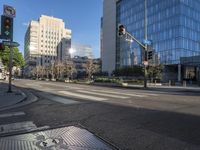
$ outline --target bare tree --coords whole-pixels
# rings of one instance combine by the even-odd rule
[[[59,78],[63,78],[63,74],[65,69],[65,67],[64,63],[60,62],[56,62],[55,66],[55,70],[57,72],[55,73],[58,79]]]
[[[50,79],[49,78],[49,74],[51,73],[51,66],[47,65],[49,66],[45,66],[45,72],[46,78]]]
[[[31,70],[31,74],[30,74],[33,78],[33,76],[36,77],[37,77],[37,71],[36,67]]]
[[[88,75],[88,79],[91,79],[92,75],[97,72],[99,71],[99,65],[95,64],[94,63],[92,59],[88,59],[88,60],[84,65],[85,71],[86,69],[86,74]]]
[[[76,71],[75,65],[74,65],[73,61],[67,61],[65,64],[65,73],[67,76],[68,77],[73,78],[73,73],[77,72]]]

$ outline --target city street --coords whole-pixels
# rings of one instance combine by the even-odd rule
[[[82,1],[70,0],[52,1],[44,0],[39,3],[33,0],[27,1],[1,0],[0,10],[1,14],[0,28],[0,150],[200,150],[200,20],[200,0],[173,0],[169,1],[149,0],[94,0]]]
[[[2,120],[0,117],[0,125],[24,122],[28,122],[38,128],[53,128],[73,126],[80,126],[93,133],[119,149],[142,150],[196,150],[200,149],[200,92],[181,89],[174,89],[169,91],[165,89],[132,89],[105,87],[79,84],[75,84],[56,82],[39,81],[29,80],[15,80],[13,83],[23,91],[28,91],[38,97],[37,101],[27,105],[0,112],[0,116],[7,113],[18,113],[18,115],[13,115],[5,117]]]

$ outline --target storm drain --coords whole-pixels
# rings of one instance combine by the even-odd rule
[[[112,148],[107,144],[105,142],[98,138],[93,134],[89,132],[85,129],[82,129],[74,126],[70,126],[70,127],[59,128],[57,129],[49,130],[38,132],[36,132],[25,134],[13,136],[0,138],[0,150],[112,150]]]

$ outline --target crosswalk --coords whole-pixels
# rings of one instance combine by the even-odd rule
[[[83,100],[99,101],[103,101],[119,99],[127,99],[144,98],[148,98],[149,96],[153,97],[157,97],[158,95],[159,94],[145,93],[127,92],[127,91],[125,92],[121,90],[110,90],[86,89],[74,88],[68,87],[63,90],[59,90],[54,93],[57,94],[68,97],[69,98],[77,98]]]
[[[39,127],[39,129],[34,122],[29,120],[26,120],[18,122],[17,120],[18,120],[25,116],[27,114],[24,112],[13,112],[9,113],[1,113],[0,115],[0,119],[10,119],[12,120],[5,123],[0,125],[0,136],[11,135],[11,134],[22,133],[38,130],[43,129],[47,129],[50,127],[48,126]],[[11,119],[13,119],[13,117],[15,117],[16,122]]]
[[[118,95],[114,95],[103,93],[95,92],[91,91],[79,90],[77,91],[82,93],[89,94],[102,96],[115,98],[119,98],[124,99],[129,98],[127,97]]]
[[[159,93],[154,93],[143,91],[125,90],[121,89],[107,88],[103,88],[88,86],[81,86],[61,84],[49,83],[38,83],[34,85],[34,87],[39,88],[41,92],[39,92],[40,95],[50,100],[56,101],[56,102],[64,104],[77,104],[79,99],[81,100],[92,101],[103,101],[116,100],[133,99],[138,99],[143,98],[143,99],[151,97],[155,97],[159,96]],[[58,97],[60,96],[65,96],[63,97]]]
[[[20,121],[22,122],[18,122],[4,124],[0,125],[0,150],[49,150],[74,149],[86,150],[93,149],[99,149],[109,150],[113,149],[111,145],[104,141],[87,130],[83,128],[74,126],[69,126],[53,128],[46,126],[38,128],[34,123],[33,121]],[[19,119],[17,117],[21,117],[26,115],[26,113],[24,112],[13,112],[9,113],[0,113],[0,117],[6,119],[11,118],[15,116],[16,122]]]
[[[131,93],[123,93],[125,92],[121,93],[122,95],[134,97],[146,97],[147,95],[146,93],[146,95],[137,94]],[[93,90],[91,91],[104,93],[115,94],[119,94],[119,92],[115,91],[117,92],[113,91],[107,91],[97,90]],[[152,95],[150,94],[148,94],[148,95]],[[156,96],[155,94],[154,96]],[[143,93],[142,92],[142,94],[143,94]]]
[[[87,95],[76,93],[69,91],[71,92],[67,91],[59,91],[59,93],[64,94],[70,96],[72,96],[78,98],[89,100],[104,101],[108,99],[94,96]]]

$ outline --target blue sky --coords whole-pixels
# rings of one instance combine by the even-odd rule
[[[12,6],[16,9],[16,17],[14,21],[14,41],[20,43],[20,48],[19,46],[20,51],[24,52],[24,37],[27,27],[28,22],[32,20],[37,20],[42,14],[52,16],[63,19],[67,28],[70,28],[72,31],[72,42],[80,43],[82,44],[91,45],[93,49],[93,53],[96,57],[100,57],[100,18],[102,15],[102,0],[1,0],[0,4],[0,14],[4,13],[3,12],[3,4],[6,4]]]

